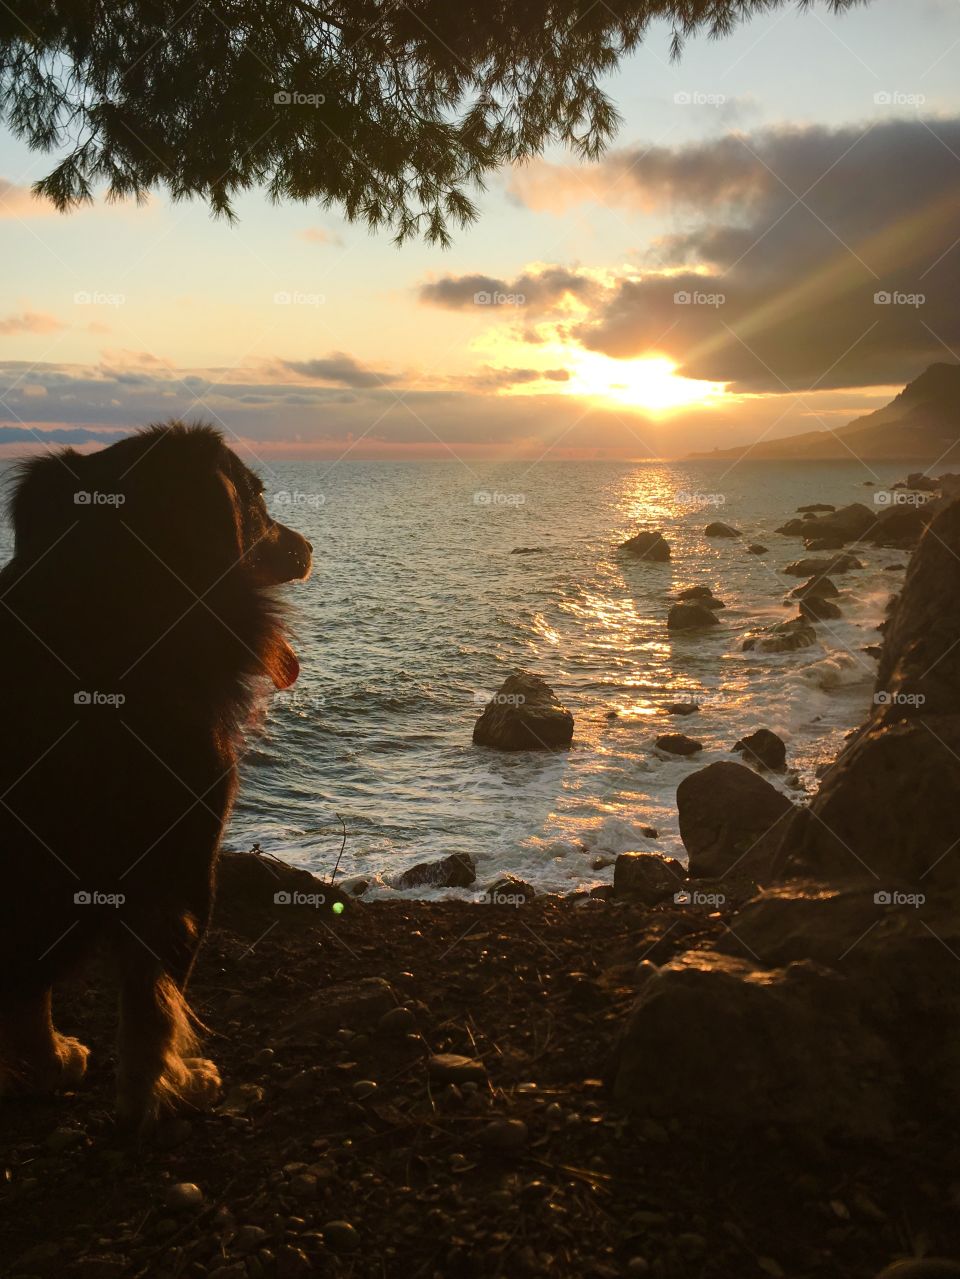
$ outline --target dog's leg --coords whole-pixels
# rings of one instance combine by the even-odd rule
[[[207,1109],[215,1102],[220,1086],[220,1077],[213,1062],[193,1055],[197,1046],[191,1013],[182,989],[191,961],[184,961],[184,949],[196,949],[196,933],[187,921],[179,921],[177,954],[166,965],[147,946],[131,937],[121,952],[121,1004],[118,1093],[118,1115],[123,1124],[145,1131],[164,1115],[181,1108]],[[194,932],[189,940],[183,934]]]
[[[51,989],[27,991],[3,989],[0,993],[0,1096],[50,1093],[75,1086],[85,1074],[89,1049],[76,1039],[59,1034],[53,1025]]]

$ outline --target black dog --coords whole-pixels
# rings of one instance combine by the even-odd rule
[[[258,479],[211,428],[174,424],[152,428],[92,455],[66,450],[22,465],[11,502],[16,555],[0,574],[0,1021],[0,1093],[37,1092],[72,1086],[84,1074],[88,1048],[54,1030],[50,988],[97,943],[106,943],[121,986],[119,1115],[142,1128],[179,1102],[202,1106],[214,1097],[220,1082],[214,1064],[192,1055],[194,1040],[184,989],[210,914],[217,847],[234,796],[237,751],[242,730],[264,677],[285,688],[299,672],[270,587],[309,575],[312,548],[302,537],[269,518]]]

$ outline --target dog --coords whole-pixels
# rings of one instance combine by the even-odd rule
[[[219,1079],[215,1065],[199,1056],[185,989],[211,913],[217,852],[236,787],[237,757],[259,690],[290,687],[300,671],[273,587],[309,576],[313,549],[307,540],[268,516],[261,483],[211,427],[172,423],[150,427],[93,454],[64,450],[27,461],[17,470],[10,505],[15,555],[0,573],[0,1034],[0,1093],[13,1096],[75,1087],[85,1072],[89,1048],[54,1029],[50,994],[55,983],[97,947],[109,957],[120,987],[117,1113],[122,1122],[144,1132],[178,1106],[207,1107],[217,1096]]]

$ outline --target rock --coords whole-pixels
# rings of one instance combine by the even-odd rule
[[[551,750],[568,746],[573,737],[574,721],[572,714],[560,703],[552,689],[541,678],[526,672],[519,672],[506,680],[476,722],[473,732],[473,743],[507,751],[546,749]]]
[[[513,875],[503,875],[486,889],[483,895],[483,899],[487,904],[517,906],[522,905],[534,898],[535,890],[530,885]]]
[[[164,1194],[164,1202],[167,1207],[175,1212],[195,1211],[204,1205],[204,1196],[202,1191],[195,1183],[184,1182],[171,1185]]]
[[[665,734],[656,738],[655,744],[657,748],[670,754],[685,756],[696,754],[703,749],[702,743],[690,738],[683,734]]]
[[[714,596],[711,588],[704,586],[693,586],[680,591],[677,595],[677,599],[682,602],[688,602],[693,601],[713,610],[723,609],[727,605]]]
[[[768,875],[777,863],[777,855],[795,806],[787,797],[744,765],[722,761],[695,772],[680,783],[677,793],[680,834],[689,857],[689,874],[693,877],[718,877],[726,874],[735,867],[758,877]]]
[[[816,553],[840,549],[844,544],[844,539],[836,536],[813,536],[804,538],[804,546],[806,550]]]
[[[837,540],[840,544],[861,539],[873,529],[877,519],[877,511],[861,503],[854,503],[839,509],[808,521],[802,536]]]
[[[816,632],[801,615],[796,618],[765,628],[758,634],[745,638],[742,645],[743,652],[757,650],[770,653],[788,652],[811,646],[816,642]]]
[[[428,1072],[432,1078],[440,1082],[459,1084],[469,1081],[482,1082],[486,1080],[486,1071],[482,1062],[459,1054],[444,1053],[432,1055],[427,1062]]]
[[[822,621],[842,617],[842,612],[838,605],[831,600],[820,597],[815,594],[801,600],[799,606],[801,616],[812,621]]]
[[[741,536],[740,531],[727,524],[720,522],[712,522],[705,528],[704,532],[705,536],[711,537],[734,538]]]
[[[616,860],[613,885],[615,897],[633,897],[649,907],[673,895],[686,882],[686,871],[678,860],[657,853],[641,852],[627,852],[619,855]]]
[[[392,881],[393,887],[404,890],[426,886],[437,887],[467,887],[476,881],[476,867],[472,856],[466,853],[455,853],[437,861],[420,863],[406,870]]]
[[[852,569],[863,567],[862,563],[854,557],[845,553],[830,559],[803,559],[792,563],[784,568],[783,572],[789,575],[801,577],[822,576],[833,573],[838,574],[846,572]]]
[[[486,1146],[497,1151],[506,1152],[516,1151],[523,1148],[528,1139],[529,1133],[526,1123],[518,1119],[498,1118],[487,1125],[480,1134],[480,1140]]]
[[[671,630],[679,630],[700,629],[718,625],[719,623],[713,611],[701,603],[677,603],[670,607],[667,620],[667,627]]]
[[[416,1016],[412,1009],[402,1006],[387,1010],[379,1019],[377,1023],[377,1030],[382,1033],[390,1035],[404,1035],[416,1030]]]
[[[261,1227],[253,1224],[247,1224],[239,1229],[232,1243],[232,1247],[243,1253],[248,1253],[256,1250],[265,1244],[268,1239],[268,1232]]]
[[[837,509],[834,505],[823,503],[811,503],[813,504],[804,505],[797,508],[798,513],[810,513],[833,512]]]
[[[876,1279],[957,1279],[960,1275],[960,1264],[946,1259],[925,1258],[921,1259],[905,1259],[897,1261],[888,1266],[878,1275]]]
[[[760,729],[750,735],[737,741],[732,748],[734,752],[743,753],[749,762],[773,771],[786,771],[786,748],[784,742],[774,733],[767,729]]]
[[[872,530],[864,539],[875,545],[899,548],[908,548],[914,546],[934,514],[933,507],[897,504],[891,507],[883,508]]]
[[[767,554],[768,548],[760,544],[752,544],[747,547],[748,554],[759,555]]]
[[[541,553],[545,552],[547,548],[543,547],[515,547],[510,553],[514,555],[525,555]]]
[[[327,911],[335,904],[348,902],[349,894],[306,870],[289,864],[268,854],[222,851],[216,865],[215,921],[221,925],[243,931],[247,927],[257,927],[257,921],[266,912],[275,920],[278,913],[278,902],[285,900],[280,909],[285,913],[317,912],[313,905],[297,903],[320,898]],[[261,924],[259,932],[267,925]]]
[[[685,716],[699,712],[700,708],[698,704],[693,702],[668,703],[665,708],[669,714]]]
[[[314,1273],[313,1266],[307,1253],[291,1244],[283,1244],[277,1249],[276,1260],[276,1271],[277,1279],[301,1279]]]
[[[803,820],[794,821],[783,853],[797,873],[819,875],[830,880],[888,878],[896,883],[925,884],[928,893],[939,885],[960,885],[960,810],[943,799],[960,785],[960,502],[954,501],[936,515],[912,557],[897,604],[887,627],[878,670],[872,714],[826,775]]]
[[[66,1127],[56,1129],[48,1135],[44,1143],[47,1149],[55,1153],[61,1153],[83,1142],[85,1135],[82,1129]]]
[[[939,481],[921,472],[915,472],[908,475],[905,486],[907,489],[915,491],[936,492],[943,480]]]
[[[795,518],[788,521],[782,526],[778,527],[775,531],[786,536],[804,536],[808,525],[808,521],[800,518]]]
[[[661,532],[642,532],[621,543],[619,549],[638,559],[654,562],[664,562],[670,560],[670,548]]]
[[[604,854],[600,854],[591,859],[590,865],[591,869],[598,872],[608,868],[616,863],[616,857]]]
[[[280,1026],[280,1033],[286,1040],[309,1044],[344,1027],[360,1031],[373,1028],[383,1014],[397,1005],[393,990],[387,981],[378,977],[368,977],[340,983],[328,987],[305,999],[299,1011]]]
[[[805,583],[790,592],[790,598],[796,598],[800,599],[815,596],[822,598],[830,598],[839,596],[839,590],[829,577],[821,576],[819,577],[812,577]]]
[[[750,961],[696,950],[677,957],[644,983],[615,1053],[611,1071],[614,1098],[624,1107],[642,1113],[653,1108],[662,1115],[685,1114],[694,1103],[698,1120],[721,1131],[764,1128],[771,1125],[871,1142],[891,1133],[891,1113],[897,1089],[903,1086],[894,1058],[868,1025],[862,996],[855,984],[807,960],[776,969],[755,968]]]

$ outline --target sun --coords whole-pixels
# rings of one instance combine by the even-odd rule
[[[678,376],[676,363],[663,355],[631,360],[618,360],[594,352],[579,352],[571,355],[569,365],[570,378],[562,385],[565,393],[595,399],[613,401],[632,407],[659,412],[700,404],[706,405],[723,396],[726,388],[724,383],[705,381]]]

